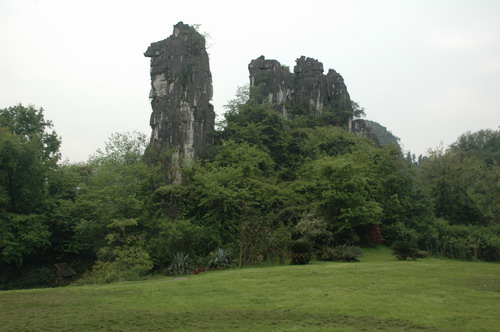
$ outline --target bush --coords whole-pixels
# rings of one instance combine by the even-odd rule
[[[425,236],[415,229],[410,225],[400,221],[391,224],[383,226],[384,242],[385,243],[392,246],[392,244],[398,241],[405,240],[413,240],[420,241],[421,237]]]
[[[191,266],[189,258],[189,255],[183,252],[178,252],[173,255],[172,259],[172,263],[169,268],[169,270],[170,274],[175,275],[183,275],[188,274],[192,271]]]
[[[355,262],[359,261],[359,258],[362,257],[363,253],[361,249],[359,247],[345,244],[335,247],[334,252],[333,250],[334,254],[335,260],[337,260],[345,262]]]
[[[323,261],[333,261],[337,260],[336,258],[335,249],[331,247],[325,246],[321,249],[321,250],[317,258]]]
[[[300,239],[293,242],[291,246],[291,264],[295,265],[299,265],[308,264],[312,258],[312,249],[313,251],[312,244],[308,241]]]
[[[228,267],[231,261],[231,260],[228,253],[223,248],[219,248],[214,251],[210,253],[208,267],[214,269],[224,269]]]
[[[239,238],[239,264],[240,268],[244,264],[261,264],[263,261],[269,245],[270,235],[269,221],[265,218],[255,218],[255,219],[243,221],[240,225]]]
[[[114,259],[114,263],[123,271],[130,271],[138,276],[142,276],[149,273],[153,267],[153,263],[150,258],[149,254],[142,248],[138,246],[124,246],[115,248],[116,257]]]
[[[318,258],[324,261],[334,261],[351,262],[355,262],[359,261],[359,258],[362,257],[363,253],[359,247],[345,244],[334,248],[328,247],[323,247]]]
[[[277,228],[272,231],[268,244],[267,255],[274,264],[275,259],[277,259],[281,265],[285,263],[285,259],[289,252],[291,243],[291,235],[290,231],[287,227],[281,224]]]
[[[129,270],[124,270],[119,267],[115,262],[109,262],[97,261],[93,267],[91,271],[84,273],[81,279],[76,282],[76,284],[93,284],[112,283],[112,282],[137,280],[139,277],[137,274]]]
[[[152,269],[153,265],[148,253],[140,247],[134,246],[123,246],[112,248],[102,248],[98,254],[99,259],[92,268],[92,270],[84,274],[79,282],[81,284],[91,284],[110,283],[118,281],[124,281],[137,280],[148,273]]]
[[[189,220],[155,220],[152,224],[153,232],[154,236],[147,241],[148,250],[151,254],[151,258],[155,265],[159,270],[168,269],[172,263],[170,259],[175,253],[182,252],[188,254],[193,257],[198,253],[203,253],[204,249],[204,242],[210,242],[203,239],[205,233],[209,233],[200,226],[194,224]],[[209,253],[206,251],[202,256]]]
[[[417,258],[426,258],[430,256],[430,253],[428,251],[418,250],[417,253]]]
[[[331,239],[332,239],[333,235],[328,229],[328,224],[324,219],[315,217],[310,213],[302,215],[302,216],[298,224],[294,228],[294,234],[297,238],[301,238],[311,243],[316,250],[320,250],[321,247],[329,244]]]
[[[400,260],[414,260],[418,258],[418,254],[419,250],[417,246],[414,242],[405,240],[400,240],[402,241],[396,241],[392,246],[393,254]]]
[[[55,268],[50,266],[38,266],[16,269],[16,272],[8,271],[11,270],[0,265],[0,290],[12,289],[35,288],[60,286],[61,284],[57,275]]]
[[[488,227],[472,225],[450,225],[446,220],[440,219],[434,219],[425,229],[422,243],[428,251],[439,256],[444,256],[452,258],[490,261],[500,261],[500,226],[488,226]]]

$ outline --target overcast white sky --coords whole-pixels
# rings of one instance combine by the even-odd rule
[[[213,103],[218,114],[223,114],[223,105],[234,96],[236,87],[248,83],[248,62],[262,54],[293,68],[296,58],[305,55],[323,62],[325,69],[333,68],[343,76],[352,99],[366,109],[367,118],[379,122],[400,138],[404,147],[419,155],[443,142],[447,146],[464,132],[488,128],[497,129],[500,124],[500,0],[405,0],[245,1],[75,0],[0,0],[0,109],[20,103],[44,108],[46,118],[53,121],[56,131],[62,138],[62,155],[73,162],[84,161],[115,132],[138,131],[150,135],[149,120],[151,110],[148,97],[150,88],[149,59],[142,55],[150,43],[168,38],[178,20],[190,24],[201,24],[201,30],[211,34],[210,62],[214,86]]]

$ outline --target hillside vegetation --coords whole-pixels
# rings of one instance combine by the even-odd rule
[[[173,184],[168,177],[173,166],[160,161],[176,151],[156,151],[142,134],[114,134],[106,144],[84,163],[60,163],[60,141],[50,121],[44,119],[43,110],[20,105],[0,110],[0,289],[27,288],[62,284],[53,269],[55,263],[68,263],[83,281],[89,283],[108,283],[121,280],[136,280],[151,274],[181,275],[196,269],[259,265],[268,262],[306,264],[311,258],[356,260],[356,247],[382,244],[412,247],[415,253],[423,250],[438,256],[469,260],[500,261],[500,130],[486,130],[464,134],[450,148],[432,150],[426,158],[407,160],[397,145],[378,145],[370,139],[350,132],[346,123],[350,109],[353,117],[362,115],[363,109],[355,104],[350,108],[330,108],[319,114],[308,113],[304,105],[287,105],[288,115],[286,119],[268,105],[256,104],[251,95],[247,101],[233,100],[218,131],[212,133],[214,143],[207,149],[203,160],[187,162],[182,166],[182,183]]]

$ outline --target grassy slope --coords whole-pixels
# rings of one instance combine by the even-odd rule
[[[386,248],[367,251],[361,263],[314,263],[307,266],[284,266],[248,268],[206,273],[181,280],[166,278],[137,282],[128,282],[106,285],[0,292],[0,331],[97,331],[198,330],[260,330],[411,331],[500,331],[500,264],[463,262],[431,258],[414,262],[400,262],[395,260]]]

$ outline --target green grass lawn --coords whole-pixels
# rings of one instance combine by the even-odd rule
[[[500,264],[456,261],[432,258],[415,261],[396,261],[387,248],[365,250],[365,256],[360,263],[315,262],[305,266],[279,266],[257,267],[210,272],[177,280],[167,277],[144,281],[92,286],[72,286],[53,289],[42,289],[0,292],[0,331],[132,331],[199,330],[228,331],[234,330],[325,331],[500,331]]]

